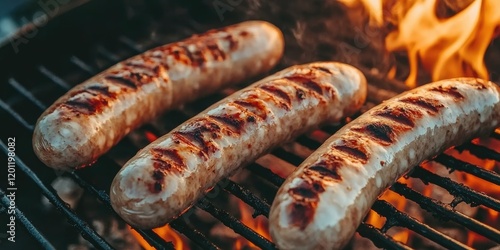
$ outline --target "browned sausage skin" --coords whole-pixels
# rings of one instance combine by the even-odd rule
[[[213,92],[231,83],[235,83],[270,70],[281,58],[284,48],[284,40],[281,32],[274,25],[260,21],[248,21],[221,29],[209,31],[201,35],[197,35],[182,41],[158,47],[119,63],[74,88],[60,98],[40,116],[37,122],[33,137],[33,145],[35,153],[46,165],[57,169],[70,170],[90,164],[107,151],[129,132],[167,110]]]
[[[339,249],[347,243],[378,196],[389,186],[414,166],[451,146],[461,144],[475,137],[488,134],[500,124],[500,88],[493,83],[473,78],[459,78],[436,82],[409,91],[391,99],[373,108],[342,128],[330,138],[298,167],[287,179],[278,192],[270,210],[270,232],[273,239],[280,249]]]
[[[163,225],[176,217],[203,195],[206,190],[244,165],[254,160],[271,149],[293,138],[326,122],[337,122],[346,116],[351,115],[360,108],[366,97],[366,80],[360,71],[348,65],[330,62],[321,62],[290,67],[237,92],[215,104],[141,150],[136,156],[127,162],[114,179],[110,193],[112,205],[117,213],[130,224],[140,228],[151,228]]]

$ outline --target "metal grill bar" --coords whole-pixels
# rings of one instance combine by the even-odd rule
[[[111,52],[102,45],[97,45],[97,52],[99,53],[108,59],[112,62],[115,62],[120,60],[120,58],[116,55]]]
[[[96,70],[92,67],[76,56],[74,55],[70,57],[70,62],[74,64],[76,66],[81,69],[88,74],[92,76],[93,76],[96,74]]]
[[[194,229],[190,228],[182,221],[182,218],[178,218],[180,219],[175,220],[169,224],[172,228],[185,235],[189,238],[195,243],[203,249],[220,249],[207,239],[205,235],[198,231]],[[73,172],[65,174],[69,176],[84,189],[91,194],[95,196],[111,211],[116,214],[111,205],[109,195],[105,191],[101,190],[97,190],[95,187],[84,180],[79,176]],[[174,249],[172,242],[167,242],[152,230],[146,230],[138,229],[134,228],[149,244],[157,249]],[[100,161],[96,162],[96,166],[103,165],[101,159],[103,159],[109,162],[109,165],[117,165],[113,161],[106,158],[102,156]],[[120,166],[116,166],[117,168]]]
[[[225,225],[233,229],[237,233],[243,236],[250,241],[259,247],[263,249],[276,249],[275,245],[271,242],[242,223],[237,219],[225,211],[218,208],[204,197],[195,205],[199,208],[209,213],[220,221]]]
[[[15,157],[16,161],[16,167],[26,174],[41,190],[43,195],[62,213],[63,213],[70,222],[81,231],[82,236],[88,240],[94,245],[103,249],[112,249],[112,247],[84,221],[77,215],[65,205],[64,201],[57,195],[56,191],[52,189],[50,185],[44,184],[32,170],[16,155]],[[8,147],[4,144],[3,140],[0,140],[0,145],[3,151],[6,155],[8,152]]]
[[[264,167],[263,167],[256,163],[253,163],[246,167],[248,169],[257,175],[261,177],[270,182],[276,186],[281,186],[284,181],[284,179],[274,173],[270,170]]]
[[[23,225],[36,241],[45,249],[56,249],[31,222],[25,217],[24,213],[22,213],[15,205],[15,216]],[[2,189],[0,189],[0,203],[5,209],[9,208],[10,204],[10,200]]]
[[[44,110],[46,109],[46,106],[41,102],[29,91],[16,80],[13,78],[9,78],[8,83],[9,81],[9,84],[25,97],[33,102],[39,109]]]
[[[282,179],[278,176],[274,174],[269,170],[255,164],[252,164],[254,165],[249,167],[253,172],[260,173],[261,177],[262,175],[266,176],[265,179],[270,180],[277,185],[280,185],[283,179]],[[281,157],[286,157],[285,154],[289,154],[289,153],[283,150],[277,152],[283,156]],[[151,237],[148,237],[146,234],[145,239],[149,241],[152,241]],[[371,230],[370,228],[360,229],[364,226],[360,227],[359,231],[364,230]],[[371,232],[370,235],[375,235],[374,237],[377,238],[376,235],[377,233]],[[253,201],[245,201],[251,205],[253,204]],[[204,236],[201,239],[209,242]],[[232,193],[234,193],[234,190],[228,190]],[[159,239],[159,242],[165,242],[161,239]],[[104,203],[108,205],[109,205],[109,201]],[[187,230],[188,233],[191,230]],[[171,225],[176,225],[175,223]],[[306,142],[309,143],[311,142]],[[299,158],[301,157],[296,157]]]
[[[270,206],[269,204],[255,195],[249,190],[244,188],[240,185],[228,179],[221,181],[228,184],[224,188],[227,192],[234,195],[248,204],[252,206],[255,211],[252,216],[255,217],[259,215],[263,215],[268,217]]]
[[[37,67],[37,70],[43,75],[53,82],[55,83],[63,89],[65,90],[69,90],[71,87],[68,83],[59,77],[44,66],[42,65],[41,65]]]
[[[110,211],[114,212],[111,206],[109,197],[105,191],[100,191],[96,189],[90,184],[85,181],[73,172],[69,173],[65,173],[76,181],[80,186],[94,195],[101,201],[105,204],[105,205]],[[136,230],[153,246],[158,249],[163,249],[166,242],[160,237],[152,231]],[[28,99],[31,101],[40,103],[40,105],[37,105],[42,111],[47,107],[42,103],[34,96],[30,94],[31,95],[27,95]],[[19,88],[15,88],[22,94],[23,89],[26,89],[18,82],[15,79],[11,78],[15,85],[19,86]],[[50,72],[51,78],[57,79],[61,79],[61,82],[58,84],[67,85],[67,83],[60,78],[54,74]],[[173,249],[173,245],[171,242],[167,242],[170,246],[169,248]],[[114,162],[109,160],[108,163],[111,165],[116,165]],[[32,133],[33,127],[29,128]],[[114,166],[118,169],[120,166]],[[49,73],[48,69],[45,72]],[[104,156],[102,159],[106,160]],[[101,164],[97,163],[96,165]]]
[[[392,205],[385,201],[377,200],[372,208],[375,211],[379,214],[387,218],[386,224],[383,228],[382,231],[384,232],[391,227],[396,226],[402,226],[411,230],[449,249],[473,249],[453,239],[432,228],[429,226],[420,222],[414,218],[398,210]]]
[[[70,177],[85,190],[96,197],[106,206],[106,208],[116,214],[111,205],[109,195],[103,190],[98,190],[92,185],[84,180],[79,176],[73,172],[69,172],[64,174]],[[158,249],[174,249],[172,242],[167,242],[151,230],[143,230],[133,228],[143,237],[147,240],[150,245]],[[100,164],[98,161],[96,164]]]
[[[174,229],[188,237],[191,240],[199,246],[204,250],[206,249],[209,250],[216,250],[220,249],[220,248],[216,246],[216,245],[206,238],[207,237],[197,230],[188,226],[183,220],[182,216],[181,218],[175,220],[168,224]]]
[[[488,181],[497,185],[500,185],[500,175],[493,171],[488,170],[466,162],[461,161],[451,156],[445,154],[441,154],[432,160],[450,168],[466,172]]]
[[[459,150],[467,150],[474,155],[480,157],[478,158],[487,159],[491,159],[500,162],[500,153],[486,147],[478,145],[471,143],[466,143],[466,144],[456,147]]]
[[[417,203],[424,209],[434,214],[438,215],[440,219],[447,220],[452,220],[457,223],[494,241],[500,244],[500,231],[480,222],[465,215],[455,210],[449,205],[443,204],[443,203],[430,198],[426,197],[419,193],[413,190],[406,185],[398,182],[393,185],[390,189],[401,195]]]
[[[271,154],[288,162],[296,166],[298,166],[302,163],[304,159],[292,153],[286,151],[282,148],[277,148],[271,152]]]
[[[8,113],[18,122],[27,129],[31,131],[34,129],[34,126],[29,123],[15,111],[7,104],[2,100],[0,98],[0,107]]]
[[[274,245],[270,242],[243,224],[237,219],[210,203],[204,198],[196,206],[210,213],[230,228],[251,241],[266,249],[275,249]],[[224,189],[242,200],[256,210],[254,216],[260,214],[267,216],[269,212],[269,204],[238,184],[230,181]],[[409,249],[408,247],[396,241],[380,230],[364,223],[357,229],[361,235],[370,239],[379,247],[398,249]],[[170,223],[171,227],[185,235],[204,249],[219,249],[211,242],[200,232],[190,227],[180,218]],[[114,212],[111,207],[108,194],[104,191],[98,190],[74,173],[69,175],[81,186],[102,201],[108,209]],[[253,162],[248,168],[252,172],[279,187],[283,183],[283,179],[271,171]],[[398,216],[408,217],[409,223],[404,219],[399,223],[413,230],[420,231],[433,237],[438,241],[442,235],[426,231],[428,226],[421,227],[421,223],[396,210],[390,218],[398,218]],[[151,230],[145,231],[137,230],[143,237],[154,246],[161,249],[173,247],[172,243],[165,245],[165,241]],[[281,148],[273,151],[273,154],[295,165],[299,165],[304,159]],[[69,89],[70,85],[41,65],[38,70],[45,76],[64,89]],[[19,83],[11,84],[14,88],[37,106],[43,110],[45,105],[38,100]],[[93,76],[97,71],[78,57],[72,56],[69,60],[84,72]],[[0,99],[0,106],[20,122],[28,129],[32,130],[33,126],[28,123]],[[143,52],[144,46],[140,46],[127,37],[123,36],[118,40],[137,53]],[[319,147],[320,143],[305,136],[301,136],[296,142],[312,149]],[[487,172],[475,170],[476,166],[469,166],[465,165],[464,169],[486,176],[494,181],[498,181],[498,174],[491,172]],[[446,184],[457,193],[470,195],[468,190],[456,185],[461,185],[452,181]],[[98,47],[98,52],[112,61],[117,61],[117,57],[103,47],[100,52]],[[499,159],[500,153],[490,150],[484,158]],[[337,131],[340,126],[330,126],[323,129],[331,134]],[[437,242],[451,247],[464,247],[456,242]],[[481,154],[483,149],[473,148],[482,146],[473,145],[471,152],[475,150]],[[492,137],[499,139],[499,134],[494,133]],[[455,169],[459,169],[463,165],[458,163]],[[108,158],[105,156],[97,163],[98,167],[102,159]],[[424,196],[424,201],[431,200]],[[388,213],[384,210],[379,210],[383,213]],[[376,204],[383,204],[379,200]],[[54,193],[49,186],[50,192]],[[455,195],[461,198],[462,195]],[[447,162],[446,166],[451,165]],[[472,192],[473,196],[477,193]],[[410,228],[417,227],[417,229]]]
[[[106,207],[115,213],[111,206],[109,196],[106,192],[97,190],[93,186],[86,182],[76,174],[70,173],[70,177],[74,179],[80,186],[94,195],[105,204]],[[133,228],[147,240],[149,244],[153,246],[158,249],[165,249],[166,246],[168,250],[169,249],[174,249],[174,245],[170,242],[166,243],[164,240],[151,230],[142,230]],[[204,243],[209,242],[204,235],[203,236],[200,232],[196,233],[191,230],[182,230],[186,228],[181,225],[183,224],[177,224],[179,229],[183,231],[188,235],[196,236],[194,242],[206,245],[203,247],[213,248],[213,247],[217,248],[213,243],[207,245]],[[245,193],[250,193],[250,191],[243,191],[243,187],[239,187],[242,191],[241,196],[248,200],[260,200],[260,202],[256,204],[252,203],[254,207],[260,208],[266,210],[265,206],[261,205],[266,203],[255,196],[248,196],[247,194],[245,198]],[[34,101],[38,101],[35,96],[31,95],[29,99]],[[248,228],[252,232],[258,237],[262,237],[252,230]],[[269,205],[267,205],[267,215],[269,210]],[[233,189],[237,190],[237,187],[233,185]],[[267,244],[271,244],[269,240]],[[99,162],[95,165],[100,165]],[[263,236],[262,239],[267,240],[263,238]],[[165,247],[165,243],[167,244]],[[234,220],[238,221],[237,219]]]
[[[246,190],[234,182],[225,187],[226,191],[230,192],[250,205],[260,213],[267,215],[269,211],[269,205],[253,195],[247,195],[252,193]],[[211,243],[205,246],[211,249],[216,249],[217,247],[207,239],[202,234],[198,234],[188,227],[177,220],[176,222],[171,224],[175,229],[186,235],[191,235],[195,243],[203,243],[201,244]],[[147,232],[141,231],[140,234],[154,246],[157,248],[164,248],[165,241],[153,232]],[[253,165],[255,166],[249,168],[266,175],[265,179],[272,180],[273,183],[279,185],[282,183],[283,179],[270,171],[260,166]],[[282,149],[278,149],[272,152],[277,156],[283,159],[290,159],[291,164],[299,165],[303,159]],[[14,84],[13,85],[18,91],[30,100],[39,102],[35,97],[27,92],[18,82],[13,79]],[[314,149],[318,147],[320,143],[304,136],[299,139],[299,143],[303,144]],[[94,190],[94,195],[103,198],[103,202],[111,209],[108,195],[102,191]],[[81,180],[79,184],[87,190],[95,189],[89,184],[82,184]],[[37,106],[43,110],[46,106],[40,102]],[[425,236],[431,239],[439,238],[439,236]],[[448,243],[438,240],[439,242],[449,247]],[[169,243],[168,248],[173,248],[173,244]],[[239,222],[237,219],[233,218],[233,222]],[[231,221],[231,218],[225,218],[226,221]],[[257,236],[261,236],[252,231],[251,232]],[[246,233],[239,233],[241,234],[246,237]],[[371,234],[376,234],[376,232],[371,232]]]
[[[399,222],[397,224],[387,225],[388,227],[384,228],[383,232],[370,225],[364,223],[358,228],[357,232],[362,236],[370,239],[379,247],[394,249],[409,249],[409,248],[385,234],[386,230],[395,225],[400,225],[412,230],[425,237],[445,247],[453,249],[472,249],[465,245],[420,222],[404,213],[398,211],[395,207],[384,201],[378,200],[372,208],[379,214],[388,218],[388,220]],[[254,173],[267,179],[271,179],[276,180],[272,183],[279,187],[283,184],[284,179],[275,174],[268,169],[256,164],[253,164],[248,167]]]
[[[141,46],[140,46],[131,39],[125,36],[120,36],[118,39],[121,43],[125,45],[132,50],[137,53],[140,53],[144,51],[143,47]]]
[[[100,191],[96,189],[90,184],[86,182],[73,172],[71,173],[65,173],[72,178],[83,188],[87,191],[96,196],[101,201],[105,204],[106,207],[114,213],[114,211],[111,206],[109,198],[105,191]],[[152,231],[136,230],[142,236],[153,246],[158,249],[174,249],[173,243],[164,241],[162,238]],[[29,100],[40,103],[40,105],[36,105],[43,111],[46,106],[42,103],[34,96],[30,94],[31,95],[27,96]],[[22,95],[24,87],[23,87],[14,79],[12,79],[12,82],[15,82],[17,86],[22,88],[16,88]],[[61,79],[55,75],[51,75],[57,79]],[[64,81],[60,83],[65,83]],[[32,129],[29,130],[32,131]]]
[[[386,249],[403,250],[410,250],[413,249],[405,245],[400,242],[396,241],[390,237],[386,234],[382,232],[378,229],[371,225],[367,224],[363,222],[358,228],[358,233],[362,236],[371,240],[372,240],[375,245],[375,246]]]
[[[481,204],[500,212],[500,201],[488,196],[483,193],[478,192],[462,184],[453,181],[449,178],[440,176],[420,167],[415,167],[411,175],[411,176],[415,178],[419,178],[423,181],[432,183],[441,187],[445,189],[453,195],[453,196],[462,198],[466,202],[475,205]]]
[[[304,146],[310,149],[314,150],[318,148],[323,144],[315,140],[303,135],[303,136],[298,137],[295,141]]]

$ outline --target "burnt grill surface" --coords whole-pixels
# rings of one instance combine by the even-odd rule
[[[101,3],[91,2],[74,11],[76,17],[61,17],[43,31],[16,54],[8,48],[2,48],[2,65],[9,60],[6,70],[0,73],[0,84],[6,88],[0,95],[0,116],[4,117],[1,135],[2,160],[7,158],[6,138],[16,136],[16,180],[19,191],[16,211],[18,235],[32,235],[25,245],[33,242],[46,249],[60,248],[68,242],[55,242],[58,236],[51,232],[49,220],[42,220],[43,214],[29,212],[29,207],[38,205],[39,199],[25,199],[33,192],[45,196],[56,208],[59,213],[49,215],[55,218],[63,216],[73,234],[80,234],[98,249],[112,249],[111,245],[86,221],[76,212],[68,208],[49,183],[58,175],[37,160],[31,148],[31,134],[37,118],[49,105],[73,86],[96,74],[117,62],[153,47],[177,40],[213,27],[229,25],[232,20],[220,21],[211,17],[192,18],[194,14],[189,12],[189,6],[175,6],[178,11],[165,14],[158,13],[157,8],[171,5],[154,1],[147,4],[139,4],[139,10],[130,14],[130,8],[138,7],[115,2]],[[500,244],[500,231],[452,209],[461,202],[484,206],[500,212],[500,199],[481,193],[445,177],[434,174],[421,167],[416,167],[407,178],[419,178],[425,183],[435,184],[449,191],[455,198],[451,205],[429,198],[399,182],[390,188],[404,199],[413,201],[432,214],[439,220],[452,221],[495,242]],[[407,249],[411,247],[395,240],[385,233],[392,227],[404,227],[449,249],[470,249],[470,247],[400,211],[386,201],[378,200],[371,209],[387,219],[381,230],[365,222],[357,229],[360,235],[371,240],[378,247],[393,249]],[[100,201],[101,205],[112,211],[108,193],[110,182],[121,165],[109,156],[112,152],[99,159],[92,167],[63,175],[70,177],[84,189],[86,194]],[[275,249],[274,244],[244,224],[233,215],[222,209],[209,198],[202,198],[186,215],[197,209],[206,211],[218,220],[262,249]],[[264,199],[247,188],[233,181],[226,179],[219,185],[226,193],[239,198],[254,209],[254,216],[262,215],[267,217],[272,200]],[[446,166],[451,171],[462,171],[486,180],[494,185],[500,185],[500,174],[459,160],[447,154],[442,154],[431,160]],[[201,249],[217,249],[221,248],[182,216],[169,224],[172,228],[184,235]],[[220,93],[190,104],[184,108],[164,114],[171,121],[163,131],[174,127],[224,96]],[[269,191],[271,198],[284,180],[266,168],[254,162],[245,169],[277,188]],[[469,143],[457,148],[468,151],[480,158],[499,161],[500,155],[496,150]],[[174,249],[174,244],[165,241],[151,230],[137,230],[151,246],[161,249]],[[279,147],[270,154],[297,166],[305,159]],[[321,143],[304,134],[294,142],[311,149],[319,147]],[[126,137],[117,147],[133,154],[139,149]],[[8,208],[7,185],[2,183],[0,190],[0,203],[3,208]],[[81,13],[99,9],[95,20],[77,20]],[[379,93],[380,79],[375,76],[368,75],[373,93]],[[107,33],[96,26],[100,19],[114,30]],[[331,135],[342,126],[338,125],[321,128]],[[160,130],[149,124],[141,128],[158,135]],[[384,99],[372,98],[365,109]],[[57,25],[65,21],[70,22],[72,30]],[[147,19],[136,12],[153,13]],[[109,13],[119,13],[111,15],[117,20],[109,24]],[[490,137],[498,140],[500,135],[494,132]],[[95,181],[96,175],[107,181]],[[282,63],[277,69],[288,66]],[[2,217],[6,210],[0,208]],[[61,37],[63,33],[73,37]],[[242,87],[253,79],[238,86]]]

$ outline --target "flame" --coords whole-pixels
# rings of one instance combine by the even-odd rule
[[[253,219],[252,212],[252,208],[242,201],[237,198],[237,201],[240,213],[240,218],[241,222],[251,229],[265,238],[271,240],[270,234],[268,228],[268,221],[265,217],[260,215],[254,218]],[[258,247],[253,244],[243,237],[238,237],[234,245],[233,249],[249,249],[247,248],[257,249]]]
[[[469,246],[471,246],[481,238],[483,238],[482,236],[474,232],[470,231],[468,233],[467,239],[467,243],[465,243]]]
[[[398,194],[390,190],[386,190],[379,198],[380,200],[384,200],[388,202],[398,209],[399,210],[404,211],[404,209],[406,205],[406,199],[403,198]],[[379,214],[372,210],[371,209],[366,219],[366,222],[374,226],[379,229],[382,228],[386,221],[386,218],[379,215]],[[397,181],[404,182],[401,180],[406,178],[402,177]]]
[[[500,1],[494,0],[476,0],[454,15],[447,18],[441,18],[437,16],[436,6],[439,0],[421,0],[405,1],[383,0],[341,0],[348,6],[352,6],[356,2],[363,4],[370,15],[371,24],[375,23],[382,27],[385,22],[393,23],[397,27],[390,31],[385,40],[387,52],[406,51],[408,56],[410,71],[405,83],[410,87],[416,87],[419,64],[431,75],[433,81],[450,78],[464,76],[480,77],[489,80],[489,74],[483,59],[490,42],[498,36],[498,29],[500,25]]]
[[[410,236],[410,231],[405,229],[398,232],[393,235],[392,236],[393,239],[400,242],[405,243],[407,242]]]
[[[364,6],[370,17],[370,25],[379,27],[382,32],[387,32],[385,40],[385,46],[388,53],[406,52],[408,58],[409,70],[405,83],[411,88],[416,87],[423,71],[434,81],[451,78],[469,76],[489,80],[489,73],[483,58],[492,40],[498,37],[500,32],[500,1],[496,0],[410,0],[406,1],[388,0],[339,0],[349,7]],[[473,175],[458,171],[454,173],[464,180],[465,185],[493,197],[500,197],[500,186],[495,185]],[[454,149],[449,149],[446,153],[458,159],[496,172],[500,171],[500,163],[487,159],[481,159],[466,151],[460,152]],[[399,210],[409,212],[406,200],[397,194],[388,190],[381,195],[380,199],[388,201]],[[500,225],[500,213],[491,209],[482,207],[478,215],[482,222],[492,225]],[[397,181],[405,183],[412,188],[420,188],[422,194],[430,198],[437,187],[431,184],[422,186],[412,179],[401,178]],[[375,212],[370,210],[365,222],[382,229],[386,219]],[[472,142],[493,149],[500,149],[500,141],[491,139],[477,139]],[[408,230],[398,230],[391,237],[404,243],[412,239],[412,233]],[[474,246],[483,241],[485,237],[469,231],[467,241],[468,246]],[[439,7],[444,3],[454,12],[451,16],[442,17]],[[388,72],[386,77],[391,79],[396,77],[399,68],[396,64]],[[426,162],[421,165],[432,172],[434,167],[432,162]]]
[[[490,209],[488,209],[488,219],[492,221],[495,221],[499,219],[500,218],[499,216],[500,212]]]
[[[175,248],[176,249],[181,250],[186,249],[190,249],[189,245],[185,239],[175,231],[168,225],[165,225],[165,226],[158,228],[152,230],[167,242],[172,242]],[[137,240],[144,250],[155,250],[155,248],[149,245],[149,243],[135,230],[134,230],[129,226],[131,233]]]
[[[490,159],[481,159],[476,156],[465,150],[461,152],[455,149],[448,149],[446,153],[462,161],[478,166],[487,170],[491,170],[500,169],[500,163]],[[483,192],[490,196],[495,197],[500,196],[500,186],[492,184],[483,179],[470,174],[464,174],[464,178],[466,182],[464,184],[469,187],[475,190]],[[494,148],[493,143],[487,147]],[[481,140],[473,140],[477,142]]]
[[[348,7],[352,8],[358,4],[361,3],[367,10],[370,14],[369,16],[370,20],[370,24],[377,25],[375,26],[379,26],[381,25],[383,21],[383,17],[382,15],[383,11],[382,6],[383,8],[382,1],[364,0],[339,0],[339,2],[341,2],[347,6]]]
[[[482,243],[483,244],[487,242],[490,242],[490,240],[483,236],[474,232],[470,231],[468,233],[467,241],[467,245],[472,246],[475,248],[480,248]],[[500,219],[499,212],[491,209],[488,209],[484,207],[482,207],[483,210],[487,210],[487,217],[484,222],[484,223],[493,227],[494,228],[498,228],[498,225],[500,225]]]

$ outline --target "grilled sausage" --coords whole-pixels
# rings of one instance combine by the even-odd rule
[[[278,191],[270,211],[270,234],[280,249],[338,249],[346,244],[379,195],[412,167],[452,146],[461,144],[475,137],[485,135],[494,130],[500,122],[500,88],[493,83],[471,78],[457,78],[428,84],[395,97],[371,109],[339,130],[297,168],[286,180]]]
[[[337,122],[343,117],[351,115],[360,108],[366,97],[366,81],[361,72],[351,66],[330,62],[322,62],[290,67],[243,89],[220,101],[144,148],[119,171],[112,184],[110,194],[113,207],[128,223],[140,228],[151,228],[163,225],[187,208],[220,180],[242,166],[254,160],[274,147],[293,138],[302,133],[326,122]]]
[[[182,41],[158,47],[119,63],[72,89],[43,113],[37,122],[33,137],[33,145],[35,153],[46,165],[57,169],[70,170],[90,164],[107,151],[129,132],[165,111],[215,91],[231,83],[236,83],[242,80],[268,71],[280,60],[284,49],[284,40],[281,32],[274,25],[260,21],[248,21],[221,29],[209,31],[201,35],[196,35]]]

